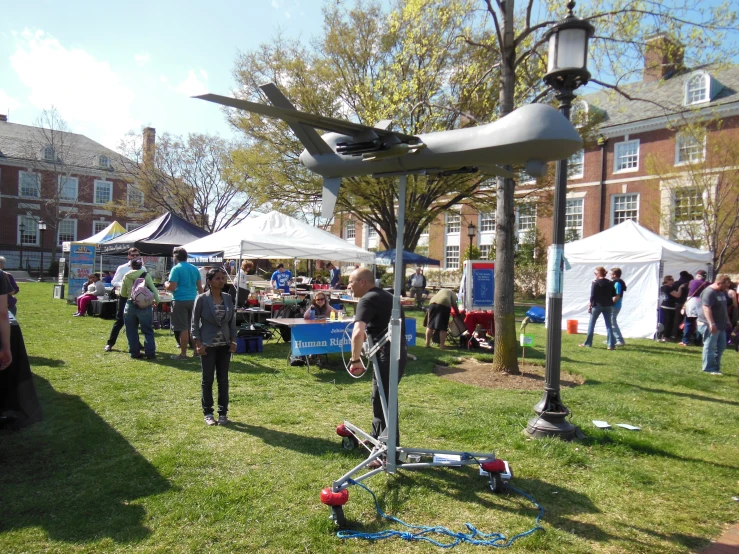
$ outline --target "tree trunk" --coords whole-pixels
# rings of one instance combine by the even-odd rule
[[[497,182],[496,233],[495,289],[494,308],[495,332],[495,346],[492,370],[514,374],[520,374],[517,358],[516,327],[514,309],[514,247],[515,229],[514,190],[515,184],[513,179],[498,177]],[[514,67],[515,53],[513,26],[514,0],[506,0],[502,19],[503,41],[501,48],[501,73],[500,114],[501,118],[513,111],[515,79]],[[508,165],[506,169],[513,169]]]

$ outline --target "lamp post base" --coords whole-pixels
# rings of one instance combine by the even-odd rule
[[[565,419],[569,412],[545,412],[529,420],[525,432],[528,435],[535,438],[550,437],[554,437],[569,441],[574,439],[578,434],[578,428]]]

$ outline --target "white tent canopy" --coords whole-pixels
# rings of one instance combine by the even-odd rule
[[[184,245],[190,258],[212,258],[214,254],[222,253],[223,258],[265,259],[270,258],[300,258],[319,259],[371,264],[375,264],[375,254],[360,248],[324,230],[317,228],[275,211],[263,215],[245,220],[238,224]]]
[[[564,249],[565,265],[563,295],[562,328],[566,328],[567,320],[577,320],[580,334],[586,332],[589,320],[588,307],[594,267],[603,266],[609,271],[614,267],[619,267],[627,287],[618,320],[619,327],[625,338],[652,338],[656,330],[659,301],[659,289],[664,275],[672,275],[677,279],[679,272],[684,270],[694,275],[698,269],[710,270],[712,256],[710,252],[684,246],[663,238],[632,221],[629,220],[590,237],[566,244]],[[600,316],[595,329],[596,334],[605,335],[605,326]]]

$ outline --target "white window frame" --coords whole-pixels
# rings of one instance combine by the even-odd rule
[[[479,217],[479,228],[481,233],[495,233],[496,229],[496,212],[480,212]]]
[[[516,205],[516,232],[518,236],[525,233],[532,229],[536,229],[538,220],[538,212],[536,204],[530,203]],[[527,209],[533,209],[533,214],[528,213],[522,215],[521,210],[525,205]],[[522,218],[526,223],[526,227],[521,227]],[[529,220],[533,215],[533,225]]]
[[[611,196],[610,209],[610,213],[611,227],[618,224],[628,219],[634,220],[637,224],[639,222],[640,206],[640,193],[624,193],[622,194],[615,194]],[[617,200],[624,198],[631,197],[635,197],[635,204],[636,218],[625,218],[617,223],[616,220],[616,208]]]
[[[61,246],[63,242],[72,242],[77,240],[77,236],[78,220],[69,218],[58,221],[57,227],[57,245]],[[71,239],[67,238],[62,238],[61,233],[63,223],[64,224],[70,223],[71,221],[72,227]]]
[[[565,221],[565,230],[574,229],[578,231],[579,239],[583,238],[584,208],[584,198],[566,198]],[[571,224],[579,222],[579,224]]]
[[[448,269],[458,269],[460,266],[460,245],[447,245],[445,248],[445,267]],[[456,249],[456,252],[453,250]]]
[[[52,162],[52,163],[56,161],[56,153],[54,147],[51,145],[45,145],[42,150],[42,160],[48,162]]]
[[[457,213],[445,213],[445,229],[447,235],[459,235],[461,228],[461,214]]]
[[[367,226],[367,235],[368,239],[371,239],[378,238],[378,233],[377,229],[373,226],[369,224]]]
[[[127,187],[126,201],[128,206],[140,207],[144,207],[144,194],[138,186],[128,182]],[[140,201],[133,201],[132,198],[138,196]]]
[[[678,227],[682,224],[692,224],[703,221],[705,214],[705,196],[699,187],[692,187],[687,186],[683,187],[676,187],[672,192],[672,219]],[[685,196],[686,198],[695,197],[700,197],[700,217],[689,219],[681,219],[677,212],[678,208],[678,204],[681,196]]]
[[[684,95],[684,104],[686,106],[704,103],[710,101],[710,93],[711,85],[710,74],[703,72],[699,72],[691,75],[685,82]]]
[[[490,253],[491,253],[493,249],[493,245],[491,244],[480,244],[478,248],[479,248],[480,254],[480,259],[487,260],[489,260]]]
[[[106,180],[94,180],[93,200],[93,204],[99,205],[103,205],[113,201],[113,182]],[[109,186],[110,190],[109,199],[104,202],[98,202],[98,189],[104,185]]]
[[[568,178],[573,179],[578,179],[584,177],[584,172],[585,150],[581,149],[570,157],[568,161],[569,174]]]
[[[704,135],[702,142],[695,137],[692,133],[677,133],[675,139],[675,165],[677,166],[692,163],[702,162],[705,158],[705,145],[706,143]],[[683,154],[687,154],[687,158],[683,159]],[[686,144],[687,141],[691,141],[691,144]]]
[[[78,201],[79,187],[79,179],[76,177],[72,177],[64,175],[58,175],[58,189],[59,201],[74,202]],[[63,196],[64,187],[68,185],[72,181],[74,185],[74,195],[70,197]]]
[[[356,226],[354,220],[348,220],[345,225],[345,240],[355,239],[356,235]]]
[[[633,139],[620,142],[615,144],[614,151],[614,173],[635,172],[639,170],[640,140],[638,139]],[[631,153],[630,150],[635,146],[635,153]],[[630,166],[633,162],[634,166]],[[632,162],[631,158],[634,158]]]
[[[93,221],[93,227],[92,231],[94,235],[100,232],[106,228],[110,225],[110,222],[102,220],[97,220]]]
[[[39,242],[40,234],[38,230],[38,219],[28,215],[18,214],[17,219],[16,233],[17,235],[17,245],[21,246],[21,242],[24,237],[34,236],[34,242],[29,242],[27,241],[22,243],[23,246],[39,246]],[[21,236],[20,229],[20,224],[23,223],[24,227],[23,237]]]
[[[41,197],[41,183],[40,174],[33,172],[32,171],[19,171],[18,188],[18,196],[24,198],[37,198],[37,199]],[[35,178],[36,183],[35,188],[36,194],[24,194],[24,177],[29,180]],[[29,191],[34,188],[33,186],[27,187]]]

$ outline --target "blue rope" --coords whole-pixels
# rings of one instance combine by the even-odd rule
[[[348,479],[349,484],[358,485],[370,493],[374,501],[378,514],[386,520],[397,523],[413,531],[386,530],[373,533],[367,533],[351,530],[341,530],[337,532],[337,537],[343,539],[361,539],[375,541],[397,537],[409,541],[425,541],[442,548],[451,548],[463,542],[478,546],[489,546],[497,548],[507,548],[519,539],[532,534],[539,530],[543,530],[540,523],[545,511],[543,507],[536,502],[532,496],[508,484],[508,488],[525,497],[539,509],[533,528],[507,539],[505,535],[501,533],[486,534],[478,530],[470,523],[464,523],[470,533],[461,532],[457,533],[442,526],[435,526],[411,525],[393,516],[385,514],[380,507],[375,494],[364,484]],[[431,533],[453,538],[452,542],[444,543],[428,537]]]

